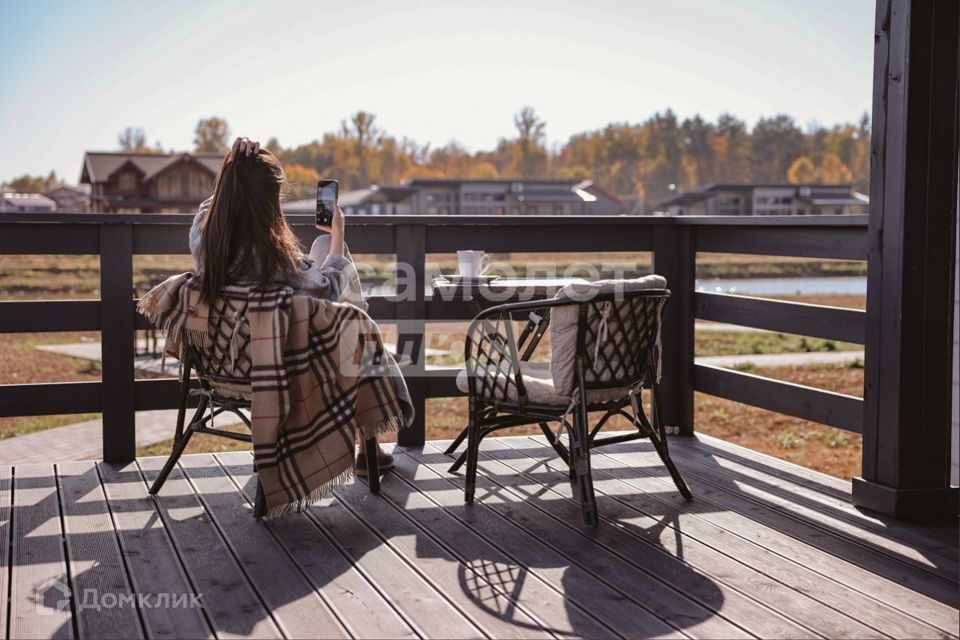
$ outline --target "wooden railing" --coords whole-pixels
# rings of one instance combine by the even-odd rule
[[[862,401],[858,398],[694,362],[694,321],[698,318],[781,332],[863,344],[866,313],[861,311],[694,291],[696,252],[708,252],[867,260],[866,216],[815,217],[415,216],[351,217],[347,236],[354,254],[395,254],[397,263],[411,265],[413,296],[376,296],[369,298],[371,315],[380,322],[396,322],[400,347],[416,355],[414,366],[405,371],[419,417],[414,427],[401,433],[401,445],[424,441],[425,399],[459,395],[449,371],[424,368],[424,329],[427,322],[465,321],[473,315],[466,303],[434,299],[425,294],[427,254],[451,253],[466,246],[492,252],[652,252],[654,271],[666,277],[673,294],[664,321],[664,413],[667,424],[679,426],[682,433],[693,433],[693,391],[698,391],[852,431],[862,431]],[[187,231],[193,216],[176,214],[0,214],[0,255],[100,255],[100,300],[0,301],[0,332],[101,331],[103,348],[102,381],[0,385],[0,417],[103,412],[103,455],[107,461],[127,461],[135,456],[134,411],[174,408],[178,382],[171,379],[134,380],[134,331],[151,325],[134,311],[132,256],[139,254],[187,254]],[[316,233],[310,216],[289,216],[296,232],[307,245]]]

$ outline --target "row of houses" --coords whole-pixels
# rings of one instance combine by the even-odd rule
[[[865,195],[856,191],[851,183],[833,185],[765,183],[761,184],[711,184],[697,191],[682,193],[661,202],[658,209],[668,215],[835,215],[866,214],[870,199]]]
[[[589,180],[477,180],[415,179],[398,186],[377,186],[343,193],[339,201],[345,213],[357,215],[398,215],[416,213],[458,215],[495,215],[512,214],[539,215],[615,215],[627,213],[622,200]],[[286,210],[292,212],[312,211],[315,206],[313,199],[287,203]]]
[[[10,191],[0,187],[0,212],[30,213],[63,211],[70,212],[83,212],[90,211],[89,185],[70,186],[62,185],[56,188],[40,193],[21,193]]]
[[[613,194],[592,180],[477,180],[415,179],[399,185],[378,185],[340,193],[340,203],[346,214],[359,215],[445,214],[450,215],[621,215],[644,213],[642,201]],[[3,194],[0,211],[84,211],[120,213],[191,213],[210,192],[223,156],[212,154],[154,154],[87,152],[84,158],[79,187],[64,187],[45,194]],[[653,206],[653,215],[838,215],[866,213],[869,200],[850,184],[833,185],[766,183],[762,184],[712,184],[695,191],[677,194]],[[285,203],[285,210],[290,213],[312,213],[316,206],[313,198]]]

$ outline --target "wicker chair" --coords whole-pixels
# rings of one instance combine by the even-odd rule
[[[477,315],[467,332],[465,352],[467,366],[459,375],[458,386],[465,387],[469,398],[468,448],[450,470],[454,471],[466,460],[465,501],[474,501],[479,446],[483,437],[496,430],[537,423],[558,455],[567,463],[581,503],[585,523],[596,526],[598,519],[590,466],[590,447],[643,438],[649,438],[682,495],[689,500],[691,495],[669,455],[660,405],[657,369],[659,365],[658,340],[660,319],[670,294],[665,288],[600,294],[589,300],[553,299],[495,306]],[[559,391],[551,375],[550,363],[531,362],[529,348],[520,357],[511,318],[528,316],[531,312],[544,317],[552,313],[555,327],[560,314],[565,316],[576,333],[570,392]],[[627,417],[637,431],[598,439],[597,434],[612,416]],[[639,394],[643,388],[651,390],[651,420],[646,416]],[[592,430],[588,428],[588,412],[604,412]],[[568,431],[568,447],[563,444],[560,434],[564,428]],[[549,427],[551,422],[561,425],[556,435]],[[552,344],[552,357],[557,358],[557,344]]]
[[[252,434],[227,431],[213,427],[216,416],[229,412],[240,418],[249,431],[251,426],[250,419],[242,412],[251,410],[251,368],[249,324],[245,315],[246,301],[224,297],[210,305],[208,327],[212,345],[208,352],[185,344],[178,413],[172,452],[150,489],[149,494],[157,494],[184,451],[194,433],[203,433],[245,442],[252,442]],[[368,481],[372,493],[379,493],[379,474],[376,437],[365,441],[366,460],[368,465]],[[264,495],[258,480],[253,516],[262,518],[266,510]],[[199,403],[189,423],[184,425],[189,396],[199,396]],[[191,389],[191,372],[196,371],[198,387]]]

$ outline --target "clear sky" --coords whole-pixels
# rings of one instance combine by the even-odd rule
[[[370,110],[388,133],[439,146],[455,139],[473,150],[493,148],[498,138],[513,134],[512,115],[529,104],[544,118],[551,143],[614,121],[638,122],[669,107],[682,117],[698,113],[710,120],[726,110],[754,123],[759,116],[788,112],[801,124],[853,121],[871,106],[874,0],[489,0],[199,1],[0,0],[0,182],[23,173],[46,174],[51,168],[70,182],[78,181],[84,150],[115,150],[119,131],[128,126],[143,127],[151,145],[159,140],[166,149],[190,150],[197,119],[213,115],[225,117],[234,133],[265,140],[274,135],[286,147],[316,139],[357,110]]]

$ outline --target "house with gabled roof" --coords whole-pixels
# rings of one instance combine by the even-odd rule
[[[162,213],[195,212],[199,204],[211,194],[214,178],[224,157],[219,154],[194,154],[188,153],[162,154],[112,152],[86,152],[79,183],[91,185],[91,209],[95,212],[128,213]]]

